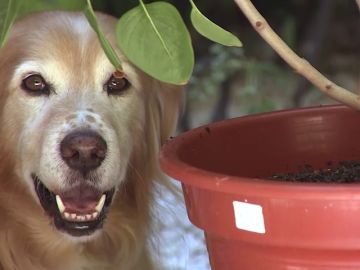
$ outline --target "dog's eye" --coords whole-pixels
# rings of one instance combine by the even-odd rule
[[[29,93],[36,95],[49,95],[49,86],[46,82],[41,75],[37,74],[32,74],[25,78],[22,82],[22,88]]]
[[[127,80],[122,72],[118,72],[118,70],[116,73],[115,71],[104,86],[105,90],[110,95],[118,95],[123,93],[130,85],[129,81]]]

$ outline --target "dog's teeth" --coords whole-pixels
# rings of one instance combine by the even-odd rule
[[[76,221],[80,222],[96,220],[100,214],[104,206],[106,198],[106,194],[103,194],[97,204],[93,213],[81,215],[82,214],[70,213],[65,211],[66,209],[62,200],[60,196],[56,194],[56,201],[58,208],[64,219],[71,221]]]
[[[65,207],[62,201],[60,196],[58,195],[56,195],[56,200],[58,208],[61,214],[62,213],[65,211]]]
[[[98,203],[95,208],[96,211],[100,213],[102,210],[105,202],[106,196],[107,195],[103,194],[100,199]]]
[[[96,219],[99,215],[99,213],[98,212],[94,212],[91,214],[77,215],[79,214],[74,213],[64,212],[63,214],[63,218],[69,221],[75,221],[79,222],[90,221],[96,220]]]

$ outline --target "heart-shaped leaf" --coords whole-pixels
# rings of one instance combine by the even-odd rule
[[[210,40],[223,45],[228,46],[232,46],[241,47],[242,45],[241,41],[235,36],[231,33],[225,30],[216,24],[211,21],[205,16],[201,13],[192,0],[189,0],[192,6],[191,15],[191,21],[195,29],[202,35]]]
[[[116,33],[117,41],[118,45],[128,59],[135,65],[153,77],[157,79],[168,83],[180,85],[187,83],[191,75],[194,64],[194,57],[193,50],[189,33],[177,9],[171,4],[164,2],[157,2],[145,4],[140,0],[140,5],[129,11],[121,17],[118,23]]]

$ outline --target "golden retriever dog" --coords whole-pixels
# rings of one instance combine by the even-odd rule
[[[0,106],[1,110],[0,129],[1,154],[0,169],[0,269],[5,270],[93,270],[148,270],[161,269],[152,260],[148,238],[151,232],[152,204],[155,182],[163,181],[158,162],[159,147],[172,133],[176,122],[181,101],[181,89],[152,79],[128,62],[118,49],[116,49],[122,61],[124,75],[117,73],[103,52],[95,34],[82,14],[69,12],[49,12],[32,14],[16,22],[5,45],[0,52]],[[103,14],[97,14],[101,27],[115,48],[114,38],[116,19]]]

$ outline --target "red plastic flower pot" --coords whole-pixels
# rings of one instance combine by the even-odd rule
[[[194,224],[204,230],[211,264],[213,270],[303,270],[360,269],[360,184],[294,183],[266,180],[273,173],[299,171],[299,166],[309,164],[317,168],[324,168],[329,161],[335,162],[343,160],[360,160],[360,113],[342,106],[326,106],[322,107],[275,112],[243,117],[212,124],[190,131],[170,140],[164,145],[161,155],[161,166],[168,175],[182,182],[183,190],[189,217]]]

